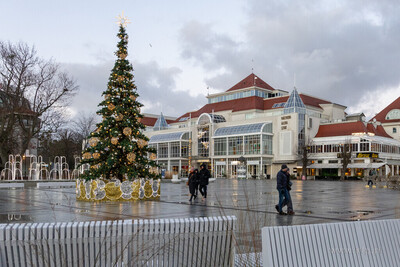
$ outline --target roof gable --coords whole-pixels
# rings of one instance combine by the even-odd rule
[[[352,122],[346,122],[330,124],[320,125],[317,133],[315,137],[323,137],[346,136],[350,136],[356,133],[364,133],[366,134],[371,133],[377,136],[391,138],[385,131],[382,126],[379,125],[375,127],[370,123],[365,124],[361,121],[356,121]]]
[[[255,86],[266,89],[271,90],[276,90],[260,78],[254,74],[252,73],[245,78],[229,89],[226,91],[232,91],[246,88],[250,87]]]
[[[395,100],[385,108],[373,117],[370,121],[373,121],[374,119],[382,123],[399,122],[400,122],[400,119],[396,119],[388,120],[387,121],[386,116],[391,110],[396,109],[400,109],[400,97],[399,97]]]

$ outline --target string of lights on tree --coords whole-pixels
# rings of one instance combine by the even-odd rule
[[[142,105],[138,100],[138,94],[137,89],[134,83],[133,69],[130,63],[127,59],[127,54],[128,36],[125,29],[129,20],[122,15],[119,18],[119,32],[117,36],[120,40],[118,43],[116,53],[117,59],[111,72],[107,88],[103,93],[104,99],[99,105],[100,109],[96,113],[102,117],[102,121],[96,125],[97,129],[89,136],[89,146],[83,151],[81,164],[90,164],[90,169],[84,172],[83,177],[87,180],[102,178],[106,179],[132,180],[136,178],[159,178],[156,162],[154,160],[156,157],[155,150],[148,146],[148,139],[142,132],[145,127],[141,120],[144,116],[140,114]]]

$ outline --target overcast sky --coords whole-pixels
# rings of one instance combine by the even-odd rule
[[[133,65],[135,78],[144,112],[177,116],[206,104],[207,86],[211,93],[225,91],[251,73],[253,67],[255,74],[275,88],[291,91],[294,83],[300,92],[308,94],[347,106],[349,113],[364,112],[369,118],[400,96],[400,6],[397,0],[351,0],[289,1],[241,0],[195,1],[173,0],[142,1],[100,0],[94,1],[72,0],[65,1],[43,0],[33,0],[0,1],[0,40],[13,42],[22,41],[35,46],[41,56],[45,58],[53,58],[75,77],[80,88],[71,108],[72,115],[95,112],[102,93],[105,89],[111,69],[114,63],[118,28],[115,17],[122,12],[133,22],[126,28],[129,35],[129,59]]]

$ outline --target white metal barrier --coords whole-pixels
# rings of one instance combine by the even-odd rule
[[[399,266],[400,258],[400,220],[386,220],[319,224],[291,226],[265,227],[262,230],[262,240],[263,266],[304,266],[308,267],[315,266],[360,266],[364,267],[373,266]]]
[[[236,218],[229,216],[218,217],[175,219],[101,221],[84,222],[0,224],[0,266],[175,266],[233,266],[234,256],[234,246],[233,233],[236,223]]]

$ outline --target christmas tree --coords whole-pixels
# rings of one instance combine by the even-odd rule
[[[138,96],[137,89],[134,83],[133,69],[130,63],[127,59],[127,54],[128,36],[125,29],[127,21],[124,17],[120,17],[118,38],[120,39],[117,46],[118,48],[116,52],[117,59],[111,73],[107,88],[103,93],[104,99],[99,105],[101,109],[96,113],[102,116],[102,121],[97,124],[97,129],[89,136],[89,145],[83,152],[81,164],[89,164],[89,170],[85,171],[82,178],[89,180],[101,178],[105,180],[118,179],[121,181],[126,180],[132,180],[136,178],[159,178],[156,162],[153,160],[155,157],[155,151],[148,146],[148,139],[141,131],[146,127],[141,122],[142,115],[140,113],[140,109],[143,105],[137,100]]]

